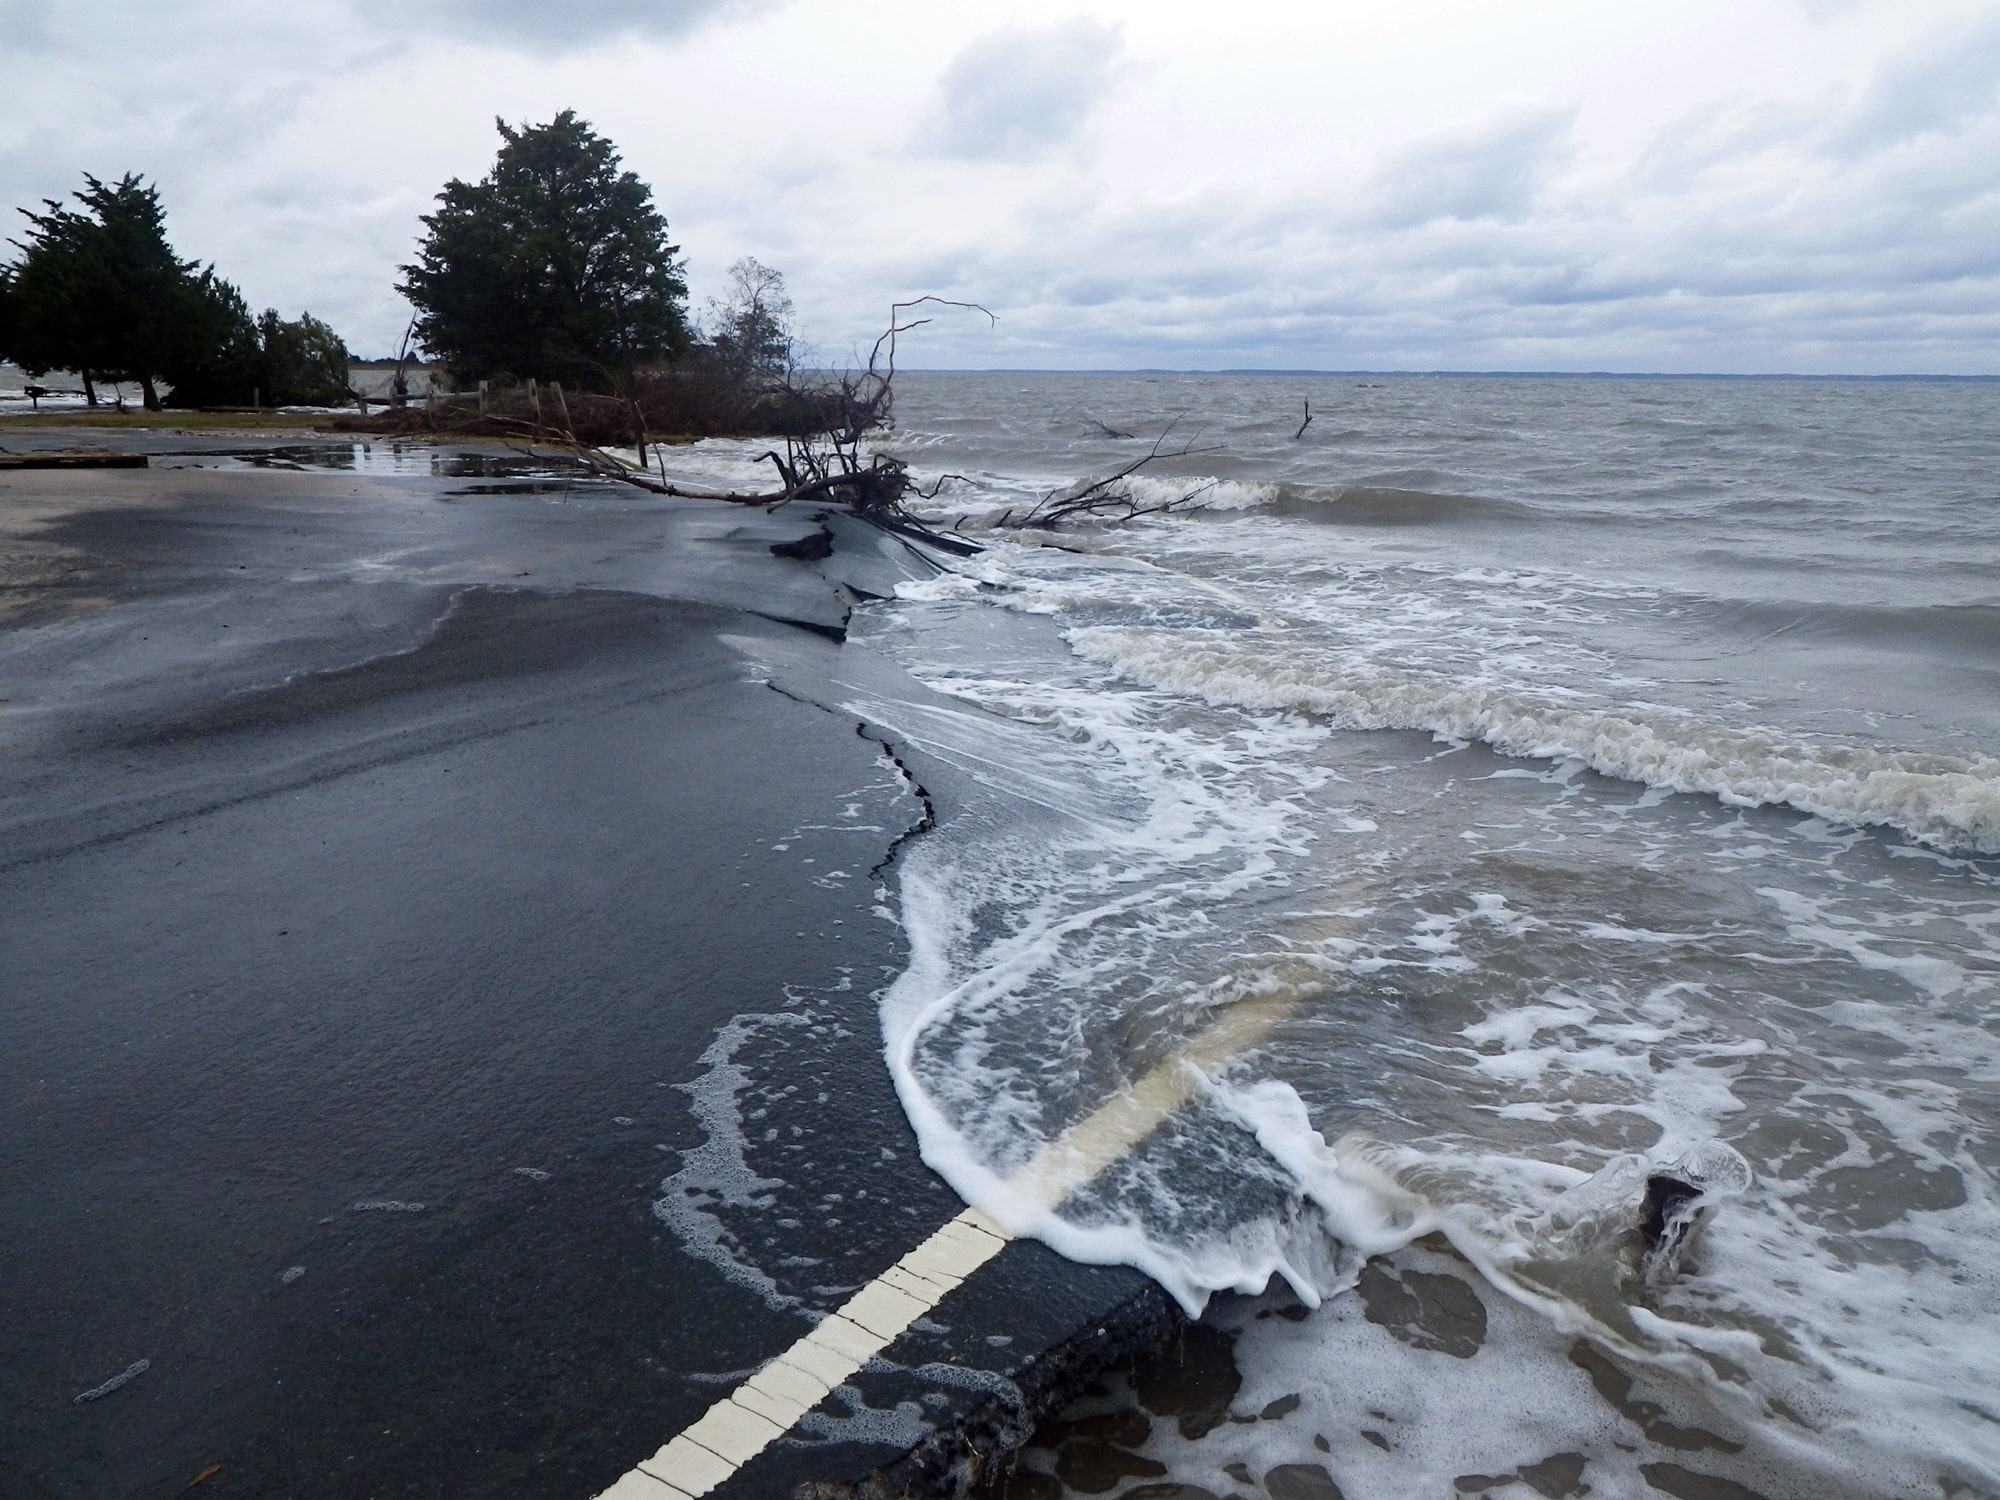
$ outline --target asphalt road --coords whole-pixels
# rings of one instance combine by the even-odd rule
[[[893,543],[817,566],[769,553],[819,523],[524,479],[490,456],[339,470],[340,451],[145,470],[0,474],[0,1401],[0,1494],[35,1497],[308,1496],[590,1496],[962,1207],[921,1165],[881,1064],[871,993],[902,965],[896,929],[877,913],[883,864],[929,810],[866,727],[767,682],[827,675],[854,584],[896,567]],[[1050,1384],[1041,1351],[1099,1329],[1142,1290],[1132,1273],[1074,1268],[1020,1244],[726,1492],[765,1495],[898,1463],[940,1426]],[[732,1178],[732,1151],[754,1122],[786,1167]]]

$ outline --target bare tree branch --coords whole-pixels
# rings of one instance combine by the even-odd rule
[[[1010,509],[992,523],[1000,527],[1051,529],[1078,518],[1119,521],[1199,507],[1200,498],[1215,487],[1217,480],[1207,479],[1179,495],[1149,504],[1139,501],[1123,484],[1140,470],[1156,461],[1218,451],[1222,445],[1198,445],[1193,439],[1170,449],[1166,443],[1181,419],[1177,416],[1163,429],[1148,452],[1112,474],[1067,490],[1052,491],[1018,516]]]

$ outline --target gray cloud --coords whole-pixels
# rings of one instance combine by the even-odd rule
[[[866,351],[893,296],[927,290],[989,303],[1003,320],[942,316],[909,343],[912,363],[944,365],[1993,371],[2000,333],[2000,22],[1954,30],[1897,15],[1892,0],[1860,0],[1900,37],[1871,58],[1718,97],[1697,80],[1677,84],[1680,119],[1639,137],[1582,136],[1604,87],[1533,86],[1579,112],[1498,113],[1476,128],[1418,139],[1363,113],[1342,133],[1296,135],[1227,94],[1187,87],[1207,61],[1148,42],[1145,68],[1122,60],[1120,32],[1092,21],[1026,23],[972,40],[936,79],[887,66],[876,116],[922,122],[908,143],[857,151],[828,129],[856,72],[883,68],[880,39],[835,0],[787,0],[786,26],[728,33],[745,0],[575,7],[440,0],[415,11],[375,0],[276,8],[264,0],[103,0],[96,9],[0,0],[0,67],[16,125],[0,141],[0,238],[17,231],[10,207],[77,187],[83,172],[143,171],[164,189],[175,244],[218,265],[258,306],[310,307],[365,350],[392,347],[410,315],[392,289],[440,183],[491,163],[493,115],[538,120],[573,102],[608,132],[655,188],[689,254],[698,300],[738,254],[784,268],[806,325],[830,352]],[[696,153],[687,132],[740,103],[741,78],[770,76],[758,133],[708,128]],[[1497,107],[1499,84],[1479,95],[1436,94],[1404,119]],[[676,41],[701,26],[717,64],[690,78]],[[1001,21],[971,19],[935,55]],[[580,72],[576,50],[621,39]],[[468,64],[462,47],[506,46]],[[659,106],[668,79],[682,107]]]
[[[36,0],[0,0],[0,37],[5,37],[5,46],[10,50],[22,52],[39,51],[47,47],[51,40],[48,22],[49,6]]]
[[[1826,145],[1837,153],[1852,154],[1881,150],[1934,131],[1949,130],[2000,105],[2000,17],[1994,17],[1933,40],[1882,65],[1858,103],[1826,133]]]
[[[414,5],[401,0],[356,0],[360,13],[386,26],[418,26],[463,40],[529,50],[581,50],[624,37],[675,38],[712,22],[742,17],[771,8],[784,0],[422,0]]]
[[[1540,186],[1558,161],[1558,144],[1570,128],[1570,112],[1536,114],[1504,120],[1479,131],[1420,145],[1387,164],[1377,175],[1371,187],[1375,222],[1389,227],[1410,226],[1442,219],[1516,219],[1530,211]]]
[[[1072,137],[1109,86],[1111,65],[1122,45],[1117,28],[1082,18],[1042,28],[1010,27],[969,43],[945,70],[931,115],[919,132],[919,146],[937,154],[973,160],[1019,160],[1034,156]]]

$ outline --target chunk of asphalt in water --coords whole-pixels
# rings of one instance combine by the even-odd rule
[[[1517,1477],[1548,1500],[1572,1500],[1588,1493],[1592,1487],[1582,1482],[1587,1460],[1583,1454],[1576,1452],[1563,1452],[1537,1463],[1516,1469]]]
[[[1471,1359],[1485,1343],[1487,1328],[1486,1309],[1474,1289],[1454,1275],[1401,1269],[1382,1261],[1370,1261],[1356,1284],[1368,1321],[1382,1327],[1411,1348],[1441,1352],[1459,1359]]]
[[[1263,1483],[1266,1493],[1274,1500],[1344,1500],[1343,1492],[1325,1468],[1316,1464],[1297,1463],[1278,1466],[1265,1473]]]
[[[150,1359],[142,1358],[99,1385],[78,1394],[73,1398],[73,1404],[84,1404],[96,1401],[116,1391],[150,1368]]]
[[[1648,1176],[1640,1227],[1649,1252],[1672,1255],[1683,1242],[1697,1212],[1703,1189],[1665,1172]]]
[[[1133,1387],[1138,1404],[1156,1416],[1175,1418],[1182,1438],[1195,1441],[1224,1423],[1243,1380],[1233,1358],[1233,1338],[1198,1322],[1187,1327],[1173,1345],[1134,1370]]]
[[[834,549],[833,539],[828,531],[820,529],[794,541],[770,544],[769,549],[771,555],[805,561],[820,561],[831,557]]]

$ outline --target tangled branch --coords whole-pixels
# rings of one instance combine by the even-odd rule
[[[1116,472],[1078,487],[1050,492],[1018,515],[1010,508],[992,523],[999,527],[1051,529],[1080,518],[1118,522],[1144,516],[1198,508],[1202,497],[1218,483],[1215,479],[1204,480],[1179,495],[1148,503],[1135,496],[1124,482],[1156,461],[1219,451],[1220,445],[1199,445],[1192,439],[1171,449],[1167,444],[1180,419],[1176,416],[1155,439],[1150,450]]]
[[[879,452],[863,454],[863,444],[870,432],[891,427],[897,338],[934,320],[930,317],[904,318],[907,312],[928,305],[975,310],[997,323],[994,313],[979,304],[927,295],[892,305],[887,327],[874,343],[865,369],[841,375],[834,384],[802,388],[788,375],[781,384],[781,393],[821,413],[816,431],[804,437],[786,436],[783,454],[769,450],[758,459],[772,463],[782,483],[777,489],[761,491],[722,490],[685,485],[622,462],[600,448],[578,442],[573,431],[554,434],[589,473],[665,496],[774,507],[798,500],[821,500],[844,504],[873,519],[910,522],[902,504],[908,495],[931,500],[949,476],[941,476],[927,491],[917,486],[903,460]]]

